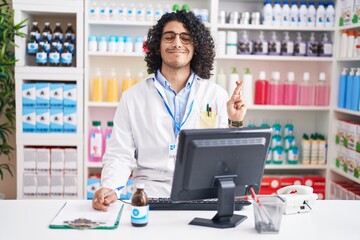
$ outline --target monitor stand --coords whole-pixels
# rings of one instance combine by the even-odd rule
[[[235,186],[234,179],[236,178],[236,174],[235,176],[224,176],[216,177],[216,183],[218,187],[218,205],[217,207],[218,211],[216,215],[211,219],[198,218],[194,218],[189,224],[191,225],[195,225],[208,227],[221,228],[232,228],[236,226],[246,219],[247,219],[247,216],[233,214],[235,206],[234,204],[235,190]]]

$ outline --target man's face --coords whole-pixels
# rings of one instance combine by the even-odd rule
[[[160,47],[161,55],[163,64],[167,65],[168,67],[176,69],[180,69],[186,67],[188,67],[193,56],[194,52],[194,47],[191,36],[187,29],[183,25],[182,23],[176,21],[172,21],[167,23],[164,27]]]

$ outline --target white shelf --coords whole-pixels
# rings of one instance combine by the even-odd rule
[[[332,171],[350,180],[359,184],[360,184],[360,179],[358,178],[356,178],[346,173],[341,170],[336,168],[337,167],[332,166],[331,168],[331,172]]]
[[[88,56],[91,56],[96,57],[94,56],[108,57],[112,56],[119,57],[126,57],[139,58],[143,58],[145,57],[145,53],[128,53],[110,52],[88,52]]]
[[[125,21],[107,20],[99,20],[89,19],[87,23],[91,26],[101,25],[99,26],[125,26],[142,27],[140,28],[147,27],[151,27],[155,25],[157,21]],[[206,27],[210,27],[211,26],[210,23],[204,23]]]
[[[266,165],[265,168],[267,170],[326,170],[326,165],[307,165],[299,164],[295,165],[287,164],[278,165],[274,164],[268,164],[270,165]]]
[[[287,56],[281,56],[261,55],[224,55],[222,56],[218,56],[214,59],[219,60],[244,60],[251,61],[249,60],[256,61],[293,61],[312,62],[331,62],[335,59],[332,57],[317,57]]]
[[[17,133],[17,144],[22,145],[46,146],[52,146],[50,145],[59,146],[68,146],[83,145],[83,134],[81,133],[73,133],[75,134],[69,133]]]
[[[87,106],[90,107],[97,107],[112,108],[116,108],[118,106],[118,102],[88,102]]]
[[[354,24],[343,26],[338,27],[338,28],[341,32],[343,30],[347,30],[351,29],[360,28],[360,23],[356,23],[358,24]]]
[[[359,116],[360,118],[360,111],[356,111],[345,109],[340,108],[336,108],[335,111],[341,113],[350,114],[348,115]]]
[[[88,160],[87,165],[87,167],[90,168],[95,168],[102,169],[103,165],[102,167],[102,162],[89,162]]]
[[[347,57],[343,57],[341,58],[337,58],[337,61],[345,62],[349,62],[360,61],[360,57],[353,57],[351,58]]]
[[[330,107],[310,106],[290,106],[278,105],[280,106],[272,105],[251,105],[247,108],[250,110],[261,110],[274,111],[330,111]]]
[[[274,31],[312,31],[317,32],[315,31],[324,32],[331,32],[335,30],[335,28],[334,27],[324,28],[326,27],[321,28],[317,27],[293,27],[275,26],[255,25],[251,25],[231,24],[217,24],[217,28],[220,29],[228,29],[247,30],[255,30]]]

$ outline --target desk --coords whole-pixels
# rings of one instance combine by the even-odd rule
[[[146,227],[138,228],[132,227],[130,223],[130,207],[126,204],[121,218],[119,227],[115,230],[72,230],[49,229],[48,225],[66,201],[62,200],[1,200],[0,205],[0,240],[9,240],[33,239],[42,240],[94,240],[129,240],[133,239],[142,240],[159,240],[164,239],[169,240],[173,239],[190,240],[195,239],[206,240],[217,239],[215,240],[230,239],[238,240],[265,239],[287,240],[300,239],[310,240],[329,239],[339,240],[344,239],[355,240],[360,239],[360,201],[317,201],[313,206],[313,212],[293,215],[284,215],[282,221],[279,234],[258,234],[254,227],[254,219],[252,206],[245,207],[240,213],[249,217],[235,228],[227,229],[219,229],[188,225],[191,220],[195,217],[211,218],[216,213],[211,211],[151,211],[149,217],[149,223]]]

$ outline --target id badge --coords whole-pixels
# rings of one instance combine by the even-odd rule
[[[169,158],[175,159],[176,158],[177,150],[177,144],[169,144],[168,153],[169,151]]]

